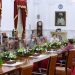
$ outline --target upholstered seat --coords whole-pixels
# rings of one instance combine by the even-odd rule
[[[66,75],[65,69],[65,67],[56,67],[56,75]],[[67,68],[68,73],[67,71],[68,74],[67,75],[71,75],[71,69]]]

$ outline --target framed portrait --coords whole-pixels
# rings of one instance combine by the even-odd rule
[[[55,26],[66,26],[66,12],[64,11],[56,11],[55,14]]]

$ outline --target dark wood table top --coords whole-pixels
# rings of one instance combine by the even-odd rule
[[[51,52],[53,53],[46,52],[48,53],[44,53],[38,56],[32,56],[25,58],[27,57],[22,57],[21,56],[20,61],[25,63],[22,64],[17,66],[12,67],[6,66],[1,66],[0,69],[0,75],[7,73],[20,68],[26,68],[30,66],[33,66],[33,63],[38,62],[45,59],[49,58],[51,56],[55,56],[59,54],[56,52]]]

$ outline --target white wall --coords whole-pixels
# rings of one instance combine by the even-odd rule
[[[68,38],[72,38],[75,37],[75,33],[74,35],[75,31],[75,9],[74,11],[75,7],[75,3],[71,2],[71,0],[27,0],[28,10],[28,14],[26,24],[26,34],[27,38],[30,38],[31,30],[36,29],[36,24],[38,20],[37,19],[37,14],[40,14],[40,18],[41,16],[40,20],[43,21],[43,35],[46,36],[50,37],[50,31],[53,31],[58,28],[62,28],[61,29],[63,32],[64,30],[68,32],[67,36]],[[2,2],[2,17],[1,30],[3,31],[8,30],[12,30],[14,27],[14,17],[13,19],[14,15],[14,0],[2,0],[3,4]],[[66,11],[66,26],[55,26],[55,11]],[[58,5],[61,4],[63,5],[63,8],[61,9],[58,8]]]
[[[14,28],[14,13],[13,15],[14,11],[13,7],[14,5],[14,0],[2,0],[2,14],[1,27],[1,31],[3,32],[7,32],[9,37],[10,36],[11,36],[10,30],[11,32]]]
[[[12,30],[14,27],[14,18],[13,20],[14,15],[13,12],[14,14],[14,9],[13,8],[14,4],[14,0],[2,0],[2,17],[1,30],[3,31],[8,30]]]
[[[57,28],[61,28],[62,31],[66,30],[67,32],[67,36],[68,38],[72,38],[75,37],[75,33],[74,35],[75,31],[75,9],[74,11],[75,7],[75,3],[72,3],[71,0],[39,0],[41,1],[37,0],[33,0],[33,7],[29,7],[35,9],[33,14],[31,14],[35,16],[32,17],[34,21],[34,23],[33,25],[33,21],[31,21],[32,23],[31,24],[32,28],[30,29],[36,29],[36,27],[37,17],[36,19],[37,14],[40,14],[41,18],[40,20],[43,21],[43,35],[45,36],[49,36],[47,35],[51,36],[49,35],[51,30],[52,31],[53,31],[57,29]],[[66,26],[55,26],[55,11],[65,11],[66,13]],[[61,9],[58,8],[58,5],[61,4],[63,5],[63,8]],[[34,25],[34,27],[32,26]]]

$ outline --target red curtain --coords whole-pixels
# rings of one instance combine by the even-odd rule
[[[25,32],[26,22],[27,10],[27,4],[26,0],[15,0],[14,5],[14,21],[15,25],[14,23],[15,27],[14,25],[15,29],[17,29],[17,24],[18,18],[18,14],[17,5],[21,10],[21,12],[22,16],[21,14],[22,18],[22,28],[23,26],[22,38],[25,38]]]
[[[22,38],[25,38],[25,30],[26,24],[25,26],[26,22],[26,14],[25,9],[21,9],[22,17],[22,21],[23,29]]]
[[[0,0],[0,27],[1,25],[1,20],[2,8],[2,0]]]
[[[17,5],[17,1],[15,0],[14,3],[14,26],[15,29],[16,31],[17,27],[18,15]]]
[[[2,0],[0,0],[0,15],[1,17],[2,5]]]

